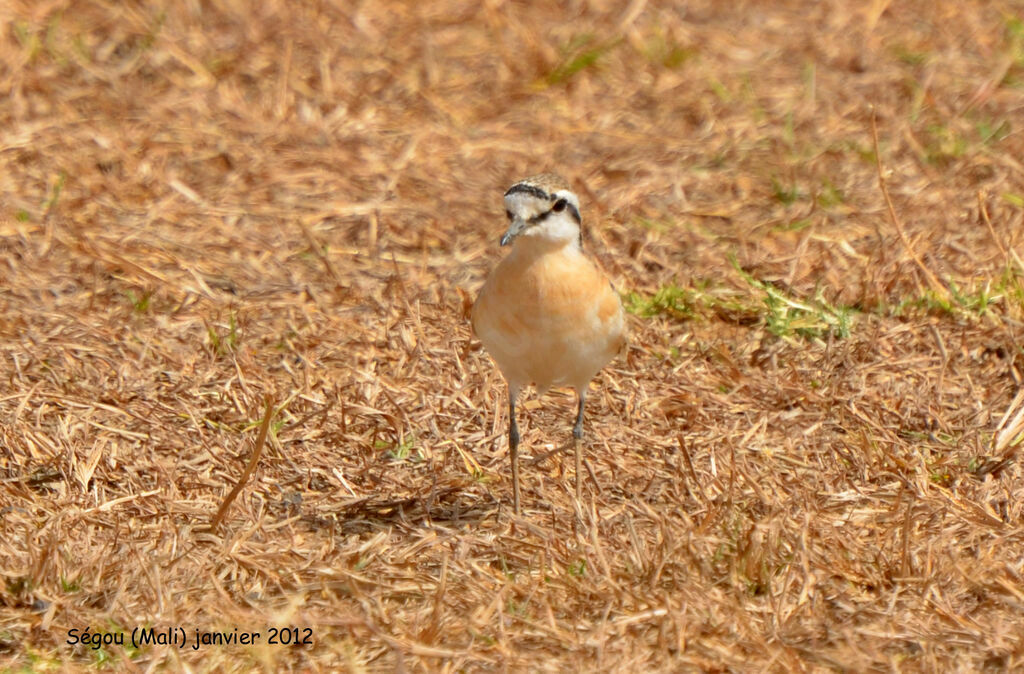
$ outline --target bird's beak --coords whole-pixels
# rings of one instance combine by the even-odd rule
[[[525,221],[519,217],[515,217],[507,230],[500,240],[500,246],[505,246],[509,244],[522,232],[526,225]]]

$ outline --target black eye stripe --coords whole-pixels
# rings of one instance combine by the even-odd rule
[[[528,219],[528,223],[535,224],[540,223],[550,215],[559,212],[553,207],[548,210],[538,214]],[[577,224],[582,224],[581,217],[577,208],[571,203],[565,201],[565,204],[562,210],[567,209]]]

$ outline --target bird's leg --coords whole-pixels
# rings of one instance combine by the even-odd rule
[[[520,440],[520,436],[516,418],[516,399],[519,391],[510,387],[508,392],[509,404],[509,453],[511,464],[513,484],[513,501],[514,511],[516,515],[520,515],[520,493],[518,459],[518,447]]]
[[[578,411],[576,420],[573,431],[575,458],[575,484],[576,498],[579,503],[581,497],[582,455],[581,441],[583,434],[583,422],[584,408],[586,397],[586,390],[583,388],[578,391]]]

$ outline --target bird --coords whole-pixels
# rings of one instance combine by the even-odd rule
[[[520,487],[518,457],[520,438],[516,417],[516,400],[526,385],[534,385],[539,397],[556,385],[574,388],[577,396],[577,413],[572,431],[575,454],[576,501],[580,502],[584,410],[589,384],[596,374],[627,346],[622,300],[605,274],[584,254],[579,199],[562,177],[548,173],[520,179],[503,194],[508,226],[500,241],[500,247],[512,246],[509,254],[500,261],[487,278],[473,306],[471,316],[471,328],[508,383],[508,446],[512,472],[514,513],[520,514]]]

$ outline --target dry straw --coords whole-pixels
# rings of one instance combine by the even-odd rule
[[[1024,145],[1019,127],[1024,61],[1019,5],[1007,2],[684,2],[529,4],[506,2],[148,2],[8,0],[0,11],[0,670],[79,668],[314,671],[966,671],[1019,669],[1024,658],[1020,352],[1024,299]],[[523,408],[523,517],[511,515],[500,379],[468,331],[465,309],[500,254],[501,190],[516,178],[549,169],[567,175],[582,198],[586,247],[616,282],[630,311],[631,351],[603,372],[588,404],[588,480],[577,512],[566,453],[573,397],[559,393]],[[113,635],[142,627],[259,631],[261,643],[189,647],[68,644],[70,630]],[[310,628],[310,645],[267,644],[280,627]]]

